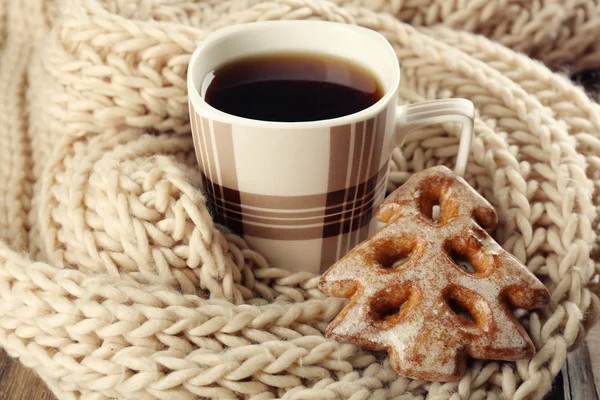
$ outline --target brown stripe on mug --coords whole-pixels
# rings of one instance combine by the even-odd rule
[[[280,224],[274,225],[263,224],[250,222],[244,219],[244,231],[247,236],[269,239],[286,240],[306,240],[323,238],[322,233],[324,229],[322,222],[311,226],[293,225],[289,225],[285,226]],[[370,209],[361,214],[356,214],[355,217],[360,222],[363,218],[364,214],[372,215],[372,210]],[[348,237],[345,241],[354,243],[353,245],[357,244],[357,238]]]
[[[319,194],[299,196],[278,196],[258,194],[245,192],[240,192],[240,201],[245,206],[252,206],[267,209],[292,210],[318,208],[326,206],[326,202],[327,194]]]
[[[192,137],[194,145],[195,153],[197,162],[201,169],[203,168],[203,163],[202,158],[199,147],[197,131],[197,128],[195,122],[197,117],[190,100],[188,103],[189,108],[190,122],[190,127],[192,131]]]
[[[294,209],[290,206],[290,202],[297,203],[299,208],[301,204],[310,204],[311,198],[305,200],[303,196],[292,197],[290,196],[264,196],[269,197],[268,204],[276,207],[272,208],[253,207],[248,206],[244,203],[241,204],[241,210],[244,215],[251,215],[261,217],[284,219],[297,219],[306,218],[324,215],[328,218],[335,215],[343,212],[344,203],[327,206]],[[377,189],[381,185],[383,185],[380,174],[376,174],[367,181],[368,186],[374,189],[352,202],[350,206],[345,208],[353,208],[361,203]],[[224,208],[229,209],[235,209],[240,205],[227,200],[224,203]],[[251,194],[240,192],[240,196],[242,199]],[[319,198],[327,198],[327,194],[318,195]],[[363,182],[358,189],[360,192],[365,185]],[[335,192],[337,194],[344,194],[344,190]],[[380,180],[377,184],[375,181],[380,176]]]
[[[348,232],[356,232],[356,238],[354,242],[360,241],[365,239],[368,232],[362,232],[361,229],[369,224],[375,208],[383,195],[385,195],[385,185],[381,185],[376,191],[370,194],[365,200],[360,203],[357,203],[354,209],[354,213],[351,219],[351,224],[349,225],[353,228]]]
[[[222,196],[217,185],[215,185],[217,177],[214,164],[211,160],[212,149],[208,148],[208,136],[210,135],[210,131],[208,127],[208,119],[196,115],[196,125],[199,136],[200,147],[204,162],[202,171],[205,176],[203,182],[208,193],[208,207],[217,217],[217,221],[222,224],[226,224],[224,216],[219,215],[215,212],[214,207]]]
[[[256,196],[263,199],[262,203],[271,206],[275,206],[274,209],[255,207],[250,207],[245,204],[240,205],[232,200],[226,198],[224,202],[220,202],[220,209],[244,215],[275,219],[292,220],[323,216],[327,218],[326,222],[332,222],[340,218],[336,217],[343,212],[342,208],[344,204],[335,204],[328,207],[312,207],[312,203],[317,199],[326,199],[330,194],[326,194],[303,196],[277,196],[257,195],[238,191],[213,183],[210,185],[216,187],[218,192],[224,192],[222,193],[234,192],[239,195],[241,199]],[[361,208],[363,204],[376,195],[380,188],[384,190],[383,173],[386,168],[369,178],[369,180],[360,184],[355,190],[362,193],[365,186],[373,187],[372,191],[346,205],[346,209],[349,210]],[[344,190],[335,192],[335,198],[340,200],[343,199]],[[304,209],[300,208],[294,210],[292,206],[300,207],[308,204],[311,208]],[[341,193],[342,196],[336,196]],[[375,183],[378,178],[379,182]]]
[[[245,212],[241,212],[217,206],[217,212],[222,213],[228,213],[229,219],[233,218],[244,222],[278,226],[321,224],[333,224],[339,222],[343,213],[328,216],[328,220],[324,221],[323,215],[323,210],[315,216],[311,217],[287,218],[283,218],[255,215],[250,215]],[[385,191],[385,185],[382,184],[373,192],[369,194],[364,198],[353,204],[354,214],[363,216],[367,212],[372,211],[373,206],[375,199],[379,197],[381,193]],[[359,224],[360,218],[353,218],[353,223]]]
[[[377,163],[373,163],[371,170],[371,174],[376,174],[383,170],[387,170],[388,166],[388,162],[387,158],[382,159],[383,148],[384,144],[385,134],[387,126],[387,119],[388,109],[385,109],[377,116],[375,144],[373,156],[373,159],[379,161]]]
[[[361,162],[364,151],[364,131],[365,121],[358,121],[354,126],[354,143],[353,152],[351,158],[351,172],[349,177],[351,186],[347,189],[345,198],[344,213],[340,222],[340,229],[338,234],[348,233],[351,229],[352,210],[348,206],[351,200],[356,198],[359,169],[361,166]],[[349,245],[350,235],[342,235],[339,246],[341,252],[345,252]]]
[[[347,190],[364,192],[365,181],[356,188],[343,189],[333,192],[322,194],[302,196],[284,196],[262,195],[244,192],[240,192],[244,213],[256,214],[260,216],[287,217],[306,217],[323,214],[328,215],[333,215],[342,211],[344,196]],[[370,188],[370,192],[358,198],[352,203],[361,201],[371,193],[380,184],[387,167],[387,165],[368,179],[366,185]],[[251,205],[244,201],[247,199],[253,199]],[[225,206],[236,205],[235,203],[226,202]]]
[[[205,169],[203,156],[199,138],[200,134],[197,125],[197,121],[198,115],[194,112],[190,102],[190,123],[192,131],[196,134],[192,134],[194,145],[197,162],[200,167],[202,173],[203,183],[204,184],[205,175],[203,171]],[[207,190],[206,186],[204,186],[204,189]]]
[[[364,202],[361,200],[367,193],[367,182],[370,177],[370,171],[372,159],[372,154],[374,143],[375,129],[375,118],[372,118],[366,121],[364,134],[365,138],[364,145],[366,152],[364,156],[367,158],[367,163],[361,162],[361,165],[365,164],[364,171],[359,171],[359,178],[361,183],[357,189],[357,193],[355,202],[355,208],[352,213],[352,220],[351,231],[355,231],[355,237],[354,242],[357,242],[360,232],[359,228],[364,227],[361,224],[363,212],[358,218],[355,218],[356,211],[361,211],[355,209]]]
[[[348,178],[350,163],[352,131],[352,125],[341,125],[330,128],[330,144],[328,186],[328,191],[326,201],[326,208],[334,215],[343,211],[343,204],[346,198],[346,189],[348,182]],[[340,236],[337,236],[340,230],[340,224],[331,225],[326,223],[322,230],[322,237],[326,239],[322,242],[321,261],[327,263],[332,263],[337,259]]]
[[[267,209],[252,208],[246,207],[243,204],[241,208],[244,215],[245,215],[269,218],[284,219],[297,219],[314,217],[319,216],[323,216],[326,211],[324,208],[319,209],[301,210],[290,210],[287,212],[278,211],[274,211]],[[226,206],[229,207],[229,204],[226,203]]]
[[[221,209],[217,210],[220,212],[229,212],[229,216],[241,222],[246,223],[262,224],[276,226],[299,226],[306,225],[323,224],[323,219],[322,215],[313,218],[299,219],[289,219],[285,220],[281,219],[266,218],[254,216],[251,216],[245,213],[244,214],[226,210]],[[321,235],[317,236],[321,238]]]
[[[216,214],[213,207],[215,196],[214,188],[211,181],[208,177],[208,170],[203,140],[203,132],[200,126],[199,120],[200,118],[196,112],[190,111],[190,120],[194,134],[192,135],[195,147],[197,161],[201,169],[201,178],[203,187],[207,195],[207,206],[213,215]]]
[[[217,215],[223,215],[227,221],[226,225],[236,233],[243,235],[243,225],[236,218],[230,218],[230,213],[242,213],[241,202],[241,196],[238,188],[237,173],[233,142],[232,127],[230,124],[214,121],[213,126],[214,140],[219,164],[221,181],[220,190],[222,197],[220,202],[222,212],[217,212]]]
[[[367,182],[365,191],[370,194],[372,190],[376,190],[377,186],[383,181],[384,174],[380,174],[381,171],[387,171],[388,167],[387,159],[384,163],[384,167],[380,168],[381,162],[381,157],[383,150],[383,146],[387,121],[388,108],[384,108],[375,118],[374,129],[374,145],[372,151],[372,162],[370,166],[369,175],[371,177]],[[361,227],[359,234],[360,241],[364,240],[368,236],[370,218],[371,220],[373,213],[369,216],[365,215],[365,218],[369,219],[366,223],[361,222],[362,229]],[[374,207],[377,207],[377,194],[375,194],[375,202]],[[385,182],[384,182],[383,190],[385,193]]]
[[[342,191],[348,186],[346,185],[348,169],[351,132],[351,125],[334,126],[330,130],[329,170],[328,175],[328,193],[332,193]],[[336,203],[341,203],[343,198],[339,199],[327,197],[327,204]]]
[[[249,224],[244,224],[244,229],[245,235],[265,239],[288,240],[307,240],[319,238],[323,228],[321,225],[312,227],[302,228],[293,227],[289,228],[281,228]]]
[[[201,118],[201,122],[207,159],[211,176],[210,177],[211,181],[215,183],[214,188],[215,193],[217,197],[217,201],[220,202],[223,197],[222,195],[220,179],[219,172],[217,163],[215,159],[216,154],[213,150],[213,141],[211,127],[211,121],[205,118]]]

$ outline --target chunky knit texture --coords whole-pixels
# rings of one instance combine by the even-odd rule
[[[512,399],[541,398],[564,363],[567,351],[580,343],[600,312],[596,225],[594,221],[600,206],[600,107],[564,77],[509,47],[529,54],[553,68],[600,66],[600,2],[583,0],[477,0],[459,1],[391,0],[280,0],[276,1],[96,0],[0,0],[0,346],[38,373],[60,399],[191,399],[197,396],[308,399]],[[327,299],[315,288],[319,277],[272,268],[240,238],[213,224],[205,206],[194,156],[187,111],[185,75],[190,53],[210,31],[229,24],[269,19],[305,19],[310,18],[357,24],[380,31],[392,43],[402,65],[402,102],[466,96],[476,104],[475,140],[466,179],[497,207],[501,223],[494,236],[546,284],[552,295],[551,305],[536,314],[515,310],[538,350],[533,359],[515,363],[473,361],[461,382],[444,384],[408,380],[393,373],[386,358],[323,337],[324,328],[345,303],[340,299]],[[389,190],[401,184],[411,173],[436,164],[452,165],[458,147],[457,128],[451,124],[423,129],[392,156]]]

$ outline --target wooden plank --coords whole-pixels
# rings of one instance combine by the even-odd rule
[[[562,370],[563,376],[564,394],[565,400],[599,400],[600,396],[596,386],[592,368],[592,363],[590,353],[586,343],[576,350],[568,354],[566,363]]]
[[[552,387],[549,393],[544,396],[544,400],[565,400],[564,389],[563,374],[562,369],[552,383]]]
[[[592,362],[592,369],[594,377],[596,388],[600,390],[600,324],[596,324],[594,328],[589,332],[587,340],[589,350]]]
[[[23,366],[16,360],[9,357],[3,349],[0,349],[0,400],[57,400],[39,377],[31,370]]]

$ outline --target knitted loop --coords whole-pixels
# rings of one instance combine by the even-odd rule
[[[0,103],[0,138],[6,147],[0,160],[0,238],[12,247],[0,243],[0,345],[38,373],[60,399],[240,397],[306,399],[424,399],[539,398],[549,389],[569,350],[581,342],[599,314],[598,262],[591,254],[597,243],[595,218],[600,208],[600,107],[567,80],[521,54],[467,31],[481,33],[510,47],[536,56],[552,67],[566,63],[580,67],[600,64],[597,42],[599,4],[585,1],[518,1],[449,1],[313,0],[239,0],[194,2],[183,0],[70,0],[61,8],[53,1],[27,0],[28,10],[41,18],[36,25],[12,2],[0,1],[0,84],[5,95]],[[501,221],[494,236],[546,284],[552,295],[552,305],[536,313],[514,310],[538,349],[534,358],[516,363],[472,361],[461,382],[444,384],[408,380],[395,374],[384,357],[323,337],[327,324],[345,304],[343,300],[326,298],[316,288],[318,276],[273,268],[241,238],[213,223],[202,193],[189,127],[185,75],[191,52],[209,32],[225,25],[261,20],[310,18],[357,24],[377,30],[391,42],[402,66],[401,103],[438,98],[467,97],[477,106],[473,149],[465,179],[496,206]],[[451,123],[416,131],[402,148],[393,150],[388,190],[398,187],[413,173],[438,164],[453,165],[458,147],[458,129]],[[30,256],[13,251],[28,248]]]

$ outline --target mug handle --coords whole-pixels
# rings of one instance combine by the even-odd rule
[[[472,102],[466,99],[458,98],[442,99],[422,102],[408,105],[398,106],[396,120],[396,146],[402,146],[411,132],[418,128],[436,123],[457,122],[462,125],[462,130],[455,168],[455,173],[460,176],[464,176],[470,152],[471,143],[473,134],[474,106]]]

